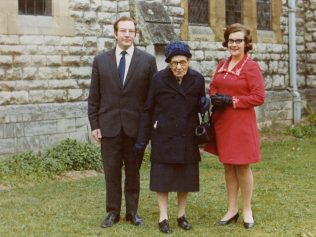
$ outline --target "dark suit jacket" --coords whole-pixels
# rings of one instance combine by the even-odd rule
[[[139,143],[146,143],[151,139],[151,161],[155,163],[171,163],[175,164],[196,163],[200,161],[200,153],[194,136],[195,129],[199,122],[198,114],[201,109],[200,101],[201,97],[205,96],[205,81],[203,76],[191,68],[184,77],[181,85],[178,84],[168,67],[160,71],[155,75],[151,84],[145,106],[141,118],[140,126],[137,141]]]
[[[157,70],[156,60],[152,55],[140,50],[135,47],[134,51],[124,85],[122,87],[119,77],[114,49],[101,53],[94,58],[88,102],[88,114],[91,130],[100,128],[102,137],[113,137],[118,135],[122,128],[128,137],[136,137],[137,134],[140,115],[144,105],[151,79]]]

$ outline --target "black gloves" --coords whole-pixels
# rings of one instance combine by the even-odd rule
[[[136,159],[136,163],[138,167],[139,168],[140,168],[142,163],[145,150],[146,146],[146,144],[144,143],[136,143],[133,148],[134,150],[134,154]]]
[[[201,112],[204,113],[209,109],[210,103],[210,99],[205,96],[201,97],[200,103],[201,107]]]
[[[211,96],[211,101],[212,105],[216,107],[217,108],[222,108],[228,105],[232,105],[233,104],[232,99],[232,97],[231,96],[217,93],[215,94],[217,95]]]

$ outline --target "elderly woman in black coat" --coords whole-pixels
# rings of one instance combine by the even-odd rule
[[[198,113],[207,111],[209,104],[209,99],[205,97],[205,81],[203,76],[198,72],[189,67],[191,55],[189,47],[186,43],[180,41],[176,41],[167,45],[165,53],[166,59],[168,66],[164,69],[156,73],[151,84],[144,110],[141,116],[140,125],[137,141],[134,148],[141,165],[142,155],[144,150],[149,140],[151,140],[151,160],[150,183],[150,190],[157,192],[158,203],[160,212],[159,223],[159,228],[162,232],[167,234],[172,232],[169,225],[167,209],[169,192],[177,192],[178,204],[178,216],[177,220],[178,224],[182,229],[187,230],[192,228],[185,215],[185,210],[188,192],[194,192],[199,191],[199,167],[200,155],[199,148],[196,142],[194,133],[196,127],[199,123]]]

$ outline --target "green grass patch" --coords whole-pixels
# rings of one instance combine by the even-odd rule
[[[188,200],[187,215],[193,226],[193,231],[184,231],[176,226],[176,193],[170,193],[169,216],[174,233],[170,236],[196,236],[200,237],[217,236],[285,236],[316,236],[316,191],[315,187],[316,175],[315,151],[316,143],[316,137],[301,139],[291,137],[284,139],[265,139],[262,145],[262,162],[253,166],[253,171],[255,179],[255,188],[253,198],[253,210],[256,224],[253,230],[244,230],[241,217],[237,223],[222,227],[214,226],[215,222],[222,217],[226,210],[226,193],[223,168],[216,157],[204,154],[200,167],[200,192],[190,194]],[[141,191],[139,213],[144,219],[146,225],[139,227],[134,227],[123,219],[125,214],[124,200],[121,214],[122,220],[111,228],[105,229],[99,227],[105,215],[104,192],[104,178],[102,174],[96,177],[83,178],[75,180],[46,179],[46,182],[36,182],[19,185],[11,189],[0,191],[0,236],[12,237],[19,236],[58,236],[62,237],[81,236],[120,236],[153,236],[166,236],[159,232],[157,224],[159,215],[155,193],[149,191],[149,164],[148,156],[141,169]]]

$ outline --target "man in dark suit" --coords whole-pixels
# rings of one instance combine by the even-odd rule
[[[151,55],[134,47],[134,40],[136,32],[136,23],[131,17],[123,16],[114,23],[114,32],[117,43],[115,48],[102,53],[96,56],[93,63],[91,82],[88,100],[88,113],[93,139],[101,144],[101,152],[104,170],[106,187],[106,210],[108,214],[102,223],[101,227],[106,228],[111,226],[120,220],[121,203],[122,195],[122,167],[124,167],[125,173],[125,182],[124,191],[126,206],[126,220],[131,222],[134,225],[140,225],[144,222],[137,213],[140,187],[139,169],[141,159],[134,154],[133,146],[137,135],[140,115],[143,108],[150,82],[157,69],[155,58]]]

